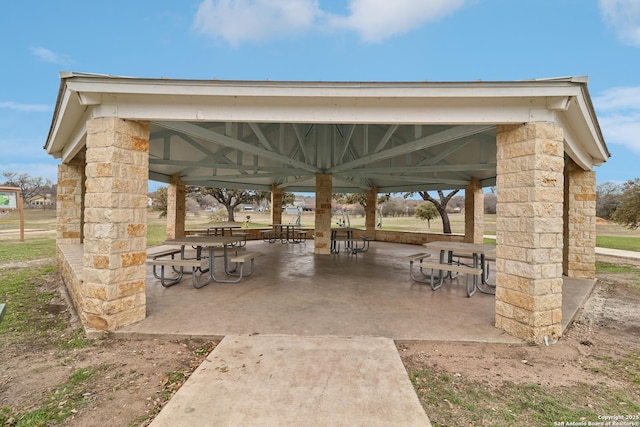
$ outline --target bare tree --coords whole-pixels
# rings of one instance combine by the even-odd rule
[[[636,179],[625,182],[622,187],[619,204],[611,216],[613,220],[622,225],[631,229],[637,229],[640,225],[640,178],[636,178]]]
[[[20,188],[21,197],[25,203],[35,196],[42,195],[44,196],[46,192],[51,192],[52,185],[53,185],[51,181],[42,177],[33,177],[26,173],[19,174],[14,172],[6,171],[1,173],[6,180],[4,184],[5,186],[16,187]]]
[[[605,183],[598,185],[596,191],[596,216],[609,220],[619,204],[622,194],[623,189],[621,185],[610,182],[605,182]]]
[[[461,195],[455,195],[457,196],[451,198],[448,204],[449,207],[453,209],[457,208],[461,211],[464,210],[465,206],[465,197]]]
[[[390,199],[383,205],[382,212],[385,216],[396,217],[402,216],[404,213],[404,208],[397,198]]]
[[[484,213],[489,214],[496,214],[497,210],[497,196],[493,191],[484,195]]]
[[[214,197],[210,195],[205,195],[199,202],[201,207],[202,207],[206,208],[211,207],[217,204],[217,202]]]

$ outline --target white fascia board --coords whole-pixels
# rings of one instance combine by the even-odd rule
[[[48,137],[44,147],[47,152],[56,158],[60,158],[63,149],[65,141],[58,137],[62,125],[62,121],[65,117],[65,113],[72,96],[71,92],[64,90],[60,95],[52,120],[52,122]]]
[[[528,107],[540,110],[558,108],[556,104],[566,103],[566,99],[581,94],[580,85],[564,80],[509,82],[419,83],[277,82],[195,81],[158,79],[136,79],[78,75],[66,81],[68,91],[77,92],[80,104],[97,107],[94,116],[115,116],[132,119],[145,120],[232,121],[268,122],[393,123],[403,124],[414,123],[523,123],[531,120],[526,114]]]
[[[582,125],[581,127],[589,134],[589,151],[591,155],[601,163],[607,160],[611,156],[607,148],[594,110],[588,95],[583,97],[576,97],[576,103],[580,110],[575,112],[575,120],[580,120]],[[571,109],[567,112],[571,113]]]
[[[595,114],[587,101],[584,97],[580,96],[573,99],[567,111],[559,112],[557,120],[564,130],[565,150],[579,166],[586,170],[591,170],[596,166],[600,166],[602,163],[607,161],[610,156],[602,136]]]
[[[543,120],[539,117],[542,110],[563,108],[569,98],[580,94],[580,88],[574,83],[551,81],[524,82],[412,83],[329,83],[307,82],[243,82],[162,80],[93,77],[88,79],[82,77],[68,82],[68,89],[77,92],[80,103],[96,108],[94,116],[113,116],[141,120],[224,121],[316,123],[375,123],[420,124],[520,123]],[[530,110],[538,110],[537,117],[530,117]]]
[[[144,79],[77,75],[67,80],[68,87],[74,92],[152,95],[177,95],[205,97],[216,96],[249,97],[305,97],[320,98],[343,97],[351,98],[370,97],[418,98],[428,98],[525,97],[574,96],[579,89],[575,83],[567,80],[548,80],[509,82],[321,82],[305,82],[285,81],[281,82],[198,80]],[[86,99],[93,98],[87,94]]]
[[[50,154],[56,158],[61,158],[63,163],[71,160],[84,146],[86,139],[86,121],[90,117],[91,111],[88,107],[81,105],[78,101],[77,94],[65,87],[61,93],[59,101],[53,117],[52,124],[48,138],[44,148]]]
[[[67,143],[63,149],[61,159],[64,164],[72,160],[78,152],[80,152],[86,143],[86,124],[89,117],[89,111],[86,111],[82,118],[76,122],[76,126],[68,135],[65,139]]]
[[[269,122],[292,123],[361,123],[410,124],[468,124],[523,123],[531,121],[531,111],[545,112],[546,100],[509,98],[493,99],[458,99],[436,98],[423,99],[373,98],[252,98],[218,97],[212,98],[172,96],[146,97],[131,95],[110,95],[108,100],[103,97],[104,104],[94,107],[94,117],[115,116],[135,120],[166,121],[234,121],[264,123]]]
[[[568,155],[584,170],[592,170],[595,165],[594,160],[585,149],[584,142],[572,126],[572,123],[563,116],[558,116],[558,121],[563,130],[564,146],[564,152]]]

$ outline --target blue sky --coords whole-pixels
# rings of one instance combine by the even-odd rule
[[[59,86],[59,71],[71,71],[141,77],[247,80],[397,81],[431,81],[516,80],[584,75],[589,76],[589,88],[612,159],[596,170],[598,183],[608,181],[621,182],[640,176],[638,169],[640,157],[640,0],[205,0],[127,0],[93,1],[73,0],[33,2],[0,1],[0,57],[4,58],[0,76],[0,171],[24,172],[56,181],[57,162],[42,149],[48,133]]]

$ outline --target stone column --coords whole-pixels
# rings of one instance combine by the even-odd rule
[[[465,242],[481,244],[483,243],[484,222],[484,196],[480,181],[476,178],[472,178],[471,183],[465,187]]]
[[[315,219],[315,228],[314,253],[320,255],[331,254],[331,216],[332,176],[329,174],[316,174],[316,196]]]
[[[149,143],[149,122],[138,122],[109,117],[92,119],[87,122],[86,159],[85,231],[83,268],[84,284],[84,312],[89,328],[110,331],[144,319],[146,306],[145,291],[146,268],[147,194]]]
[[[376,230],[376,224],[377,202],[378,198],[377,191],[377,186],[373,186],[371,190],[366,193],[366,204],[365,221],[366,235],[372,238],[374,238]]]
[[[186,187],[178,174],[176,174],[171,176],[171,181],[167,191],[167,238],[170,239],[177,238],[185,236],[186,204]]]
[[[546,336],[549,341],[554,341],[562,335],[562,258],[564,154],[562,130],[553,123],[538,122],[521,125],[497,126],[497,227],[496,318],[496,327],[528,342],[541,343]]]
[[[563,273],[570,277],[588,279],[595,279],[595,266],[596,258],[595,254],[596,236],[596,175],[594,171],[586,171],[579,167],[571,158],[567,157],[565,169],[564,251]]]
[[[282,222],[284,191],[280,188],[274,183],[272,184],[271,199],[271,218],[272,224],[281,224]]]
[[[56,212],[57,217],[56,240],[57,244],[76,244],[82,242],[84,185],[85,177],[85,169],[86,163],[83,156],[79,155],[67,164],[59,164],[58,169]]]

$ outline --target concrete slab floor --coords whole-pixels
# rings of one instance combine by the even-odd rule
[[[433,292],[429,285],[416,283],[410,279],[408,262],[401,260],[404,256],[424,250],[421,246],[379,242],[372,242],[369,252],[354,255],[343,252],[330,255],[314,255],[312,241],[302,244],[270,244],[260,241],[249,241],[246,250],[261,252],[265,255],[255,260],[255,274],[236,284],[212,283],[201,289],[193,289],[189,276],[173,287],[163,288],[149,271],[147,283],[147,318],[139,323],[119,329],[115,335],[222,337],[229,334],[277,334],[307,336],[336,336],[347,337],[362,336],[385,337],[397,340],[421,340],[518,343],[522,342],[494,328],[494,296],[477,292],[471,299],[466,297],[464,276],[445,283],[441,289]],[[593,282],[565,278],[563,312],[566,325],[592,290]]]

